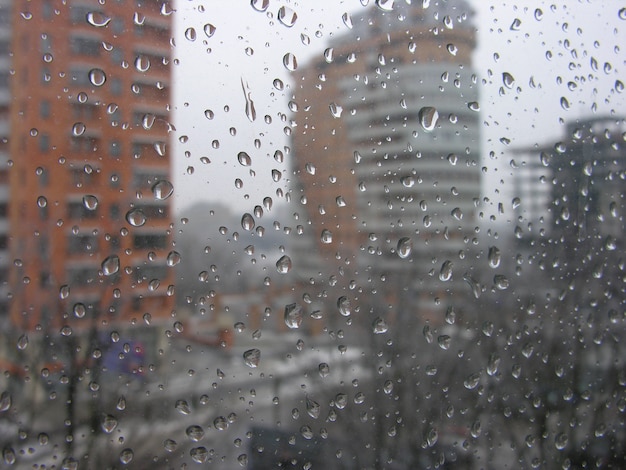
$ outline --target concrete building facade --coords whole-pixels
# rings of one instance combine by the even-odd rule
[[[15,327],[26,330],[113,324],[134,319],[169,317],[173,304],[174,269],[178,257],[171,251],[170,162],[168,139],[169,130],[171,9],[165,1],[99,2],[95,0],[44,0],[36,2],[20,1],[7,3],[10,45],[5,58],[11,65],[7,111],[11,134],[8,144],[2,143],[9,160],[10,198],[9,202],[11,275],[10,280],[10,320]]]
[[[471,293],[470,252],[475,241],[476,217],[480,194],[480,129],[477,79],[472,70],[472,52],[475,46],[475,33],[468,4],[463,1],[440,2],[436,12],[421,5],[395,4],[390,12],[375,6],[352,18],[352,30],[331,42],[323,57],[303,67],[295,85],[295,96],[302,109],[298,117],[299,132],[294,135],[294,152],[303,198],[315,205],[308,204],[311,223],[320,240],[319,248],[324,258],[340,265],[340,271],[371,286],[389,303],[397,305],[400,295],[424,318],[440,321],[451,303],[463,304],[462,297]]]

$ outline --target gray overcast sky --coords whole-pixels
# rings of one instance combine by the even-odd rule
[[[266,196],[276,197],[276,189],[287,185],[288,154],[282,166],[272,159],[273,151],[290,144],[283,130],[292,118],[297,122],[298,114],[287,111],[292,93],[289,86],[289,73],[281,63],[285,53],[293,53],[301,64],[322,52],[331,38],[349,31],[342,18],[343,13],[353,14],[363,8],[361,0],[270,1],[265,13],[254,10],[249,0],[218,1],[177,0],[175,15],[174,122],[177,128],[173,171],[177,209],[199,201],[221,201],[239,210],[250,210]],[[616,79],[624,82],[623,71],[626,64],[625,38],[626,22],[618,16],[619,2],[608,1],[526,2],[489,2],[476,0],[471,3],[476,13],[474,21],[479,33],[474,68],[485,84],[481,88],[481,115],[484,123],[482,148],[483,164],[488,167],[484,193],[493,200],[505,196],[493,192],[505,185],[511,170],[509,149],[552,141],[563,133],[559,119],[569,120],[592,115],[592,106],[596,106],[596,114],[626,114],[625,93],[615,92]],[[292,27],[284,26],[276,17],[281,5],[297,12],[298,18]],[[256,121],[246,118],[242,80],[247,87],[256,109]],[[515,77],[515,87],[501,92],[503,71]],[[237,162],[237,153],[245,150],[252,158],[252,166],[244,167]],[[271,169],[281,170],[284,178],[277,183],[271,179]],[[285,90],[279,91],[272,84],[277,77],[285,83]],[[431,0],[427,11],[437,14],[437,0]],[[567,98],[569,109],[563,109],[561,97]],[[213,111],[213,119],[206,119],[205,110]],[[188,28],[195,29],[195,41],[189,34]],[[234,185],[238,177],[243,186],[239,189]],[[216,28],[210,38],[205,32],[213,30],[208,24]],[[490,151],[495,152],[496,160],[488,158]],[[502,137],[511,141],[508,146],[501,142]],[[287,121],[281,122],[280,114],[286,115]],[[265,122],[264,115],[271,117],[271,123]],[[519,27],[511,27],[517,18]],[[211,163],[202,163],[203,156]],[[536,86],[529,86],[532,78]]]

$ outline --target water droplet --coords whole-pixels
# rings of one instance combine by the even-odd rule
[[[99,87],[103,86],[106,81],[106,76],[105,72],[101,69],[97,68],[94,68],[89,71],[88,76],[89,80],[94,86]]]
[[[476,112],[480,111],[480,106],[478,102],[472,101],[474,102],[469,102],[467,106],[469,110]]]
[[[333,236],[331,231],[327,229],[323,229],[321,235],[321,242],[325,244],[329,244],[332,243],[332,238]]]
[[[296,329],[300,327],[302,323],[303,319],[303,314],[302,307],[295,303],[286,305],[284,313],[284,321],[288,328],[292,329]]]
[[[491,268],[495,268],[499,267],[501,260],[501,255],[500,250],[495,246],[489,247],[488,258],[489,265]]]
[[[191,413],[191,409],[187,401],[185,400],[180,399],[175,402],[175,409],[180,413],[184,415],[188,415]]]
[[[12,398],[10,394],[5,391],[0,394],[0,412],[4,412],[8,411],[11,407],[12,402]]]
[[[508,289],[509,285],[509,281],[506,276],[502,275],[498,275],[494,276],[494,284],[498,290],[504,290]]]
[[[566,97],[561,97],[560,102],[561,107],[565,110],[567,110],[570,108],[570,104]]]
[[[111,18],[100,12],[91,11],[87,13],[86,18],[87,22],[92,26],[97,27],[105,27],[111,22]]]
[[[297,15],[295,11],[290,8],[285,6],[281,6],[278,11],[278,20],[284,25],[288,27],[292,27],[295,23],[297,19]]]
[[[343,409],[347,406],[348,402],[348,398],[347,394],[343,393],[338,393],[335,397],[334,401],[335,405],[338,409]]]
[[[172,267],[177,265],[180,263],[181,259],[181,254],[176,251],[170,251],[167,256],[166,262],[168,266]]]
[[[429,132],[434,130],[437,124],[439,118],[439,114],[435,107],[424,107],[420,109],[418,116],[421,125],[424,130]]]
[[[451,43],[446,46],[447,51],[453,56],[456,56],[457,52],[458,54],[458,50],[457,46]]]
[[[134,227],[141,227],[146,223],[147,219],[143,211],[140,209],[135,208],[128,211],[125,217],[127,222]]]
[[[343,108],[339,105],[335,104],[337,103],[332,102],[329,106],[330,111],[332,116],[337,119],[340,118],[343,111]]]
[[[439,279],[444,282],[451,280],[453,272],[452,267],[453,269],[453,264],[449,259],[442,264],[439,275]]]
[[[283,56],[283,64],[287,70],[291,71],[295,71],[298,67],[297,60],[295,55],[291,53],[288,53]]]
[[[255,368],[258,367],[260,361],[261,351],[255,348],[245,351],[243,354],[244,361],[247,366],[251,368]]]
[[[511,89],[513,88],[515,79],[514,78],[510,73],[506,72],[505,71],[502,75],[502,79],[503,83],[506,88]]]
[[[344,24],[348,29],[352,29],[353,27],[352,19],[350,15],[347,12],[342,14],[342,20]]]
[[[515,31],[519,31],[520,29],[521,24],[521,20],[517,18],[515,18],[512,23],[510,27],[510,30]]]
[[[251,122],[254,122],[256,118],[256,110],[253,101],[251,97],[251,92],[248,83],[244,81],[241,77],[241,84],[244,96],[245,102],[245,113],[248,118]]]
[[[281,180],[282,176],[282,172],[276,169],[273,169],[271,172],[272,179],[274,182],[278,182]]]
[[[177,442],[171,439],[165,439],[163,443],[163,446],[166,451],[170,453],[174,452],[178,447],[178,446]]]
[[[497,374],[501,360],[499,356],[497,354],[493,353],[492,353],[489,358],[487,366],[487,374],[491,376],[493,376]]]
[[[388,330],[388,326],[386,322],[381,317],[377,317],[373,322],[372,326],[374,335],[375,334],[383,334],[387,332]]]
[[[78,302],[79,303],[74,304],[72,311],[73,311],[75,317],[78,318],[84,318],[84,315],[85,317],[87,311],[87,307],[82,303]]]
[[[377,7],[383,11],[389,12],[393,10],[394,4],[394,0],[376,0],[375,3]]]
[[[215,26],[209,23],[206,23],[203,28],[204,32],[208,39],[209,38],[210,38],[215,34],[216,28]]]
[[[241,220],[241,225],[244,230],[249,231],[253,230],[255,226],[255,221],[253,216],[249,213],[244,213]]]
[[[543,12],[540,8],[536,8],[534,12],[534,16],[537,21],[541,21],[543,18]]]
[[[618,15],[619,19],[624,20],[626,20],[626,8],[622,8],[618,10]]]
[[[59,298],[62,300],[64,300],[68,298],[70,294],[70,286],[68,285],[62,285],[59,290]]]
[[[24,350],[28,347],[29,341],[27,334],[23,334],[18,338],[17,343],[17,348],[20,350]]]
[[[119,409],[117,410],[122,411],[126,409],[126,400],[124,395],[120,396],[116,404],[116,409]]]
[[[314,419],[318,419],[320,415],[321,407],[317,402],[311,399],[307,396],[306,399],[306,407],[307,413],[310,417]]]
[[[197,463],[203,464],[204,463],[208,460],[209,454],[208,450],[204,447],[200,446],[202,447],[197,447],[190,449],[190,455],[193,461]]]
[[[479,373],[475,373],[470,375],[464,380],[464,387],[470,390],[475,389],[478,384],[480,380],[480,375]]]
[[[276,263],[276,268],[279,273],[284,274],[288,273],[291,270],[292,266],[292,262],[290,257],[286,255],[283,255]]]
[[[152,191],[155,199],[162,200],[168,199],[172,195],[174,191],[173,185],[169,181],[165,180],[158,180],[152,187]]]
[[[192,42],[196,40],[197,36],[195,28],[191,27],[190,27],[185,30],[184,35],[187,40]]]
[[[194,442],[197,442],[203,439],[205,434],[204,431],[201,426],[195,425],[193,425],[186,428],[186,434],[189,439]]]
[[[142,55],[138,55],[140,56],[135,57],[135,68],[136,68],[138,72],[142,72],[142,73],[146,72],[151,69],[150,68],[150,59],[147,57]]]
[[[105,433],[110,434],[115,430],[118,425],[118,420],[113,416],[108,414],[104,414],[102,417],[101,426],[102,429]]]
[[[555,440],[555,446],[557,450],[562,450],[566,448],[568,443],[568,436],[564,433],[560,433],[556,435]]]
[[[15,452],[13,448],[9,447],[5,447],[2,452],[5,463],[9,465],[13,465],[15,464],[17,460]]]
[[[339,313],[343,316],[350,316],[352,312],[351,304],[350,300],[346,297],[342,296],[338,298],[337,302],[337,306],[339,310]]]
[[[455,208],[451,211],[451,215],[457,220],[459,221],[463,219],[463,213],[459,207]]]
[[[399,239],[397,244],[396,251],[400,258],[405,259],[409,257],[412,251],[413,245],[411,238],[407,237],[402,237],[404,238]]]
[[[269,6],[269,0],[251,0],[251,5],[256,11],[263,12],[267,10]]]
[[[448,335],[439,335],[437,339],[438,344],[440,348],[444,350],[448,350],[450,348],[451,342],[451,337]]]
[[[320,363],[318,366],[318,371],[320,376],[323,378],[329,375],[330,371],[330,368],[328,364],[326,363]]]
[[[238,162],[243,166],[250,166],[251,164],[251,158],[247,153],[242,151],[238,153]]]
[[[214,419],[213,424],[216,430],[220,431],[224,431],[228,429],[229,424],[226,418],[222,416],[219,416]]]
[[[125,465],[130,463],[133,459],[134,455],[133,449],[127,448],[120,452],[119,459],[121,463]]]
[[[618,93],[622,93],[624,90],[624,83],[621,81],[620,80],[616,80],[614,86],[616,92]]]
[[[78,137],[84,134],[86,130],[86,126],[84,123],[80,122],[76,122],[73,126],[72,128],[72,132],[73,136]]]
[[[102,271],[105,276],[110,276],[115,274],[119,271],[120,265],[120,261],[118,256],[113,255],[108,257],[102,262],[101,267]]]

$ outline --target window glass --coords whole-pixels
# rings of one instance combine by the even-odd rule
[[[558,469],[626,468],[626,250],[625,246],[626,108],[624,84],[626,7],[614,2],[486,2],[478,0],[353,0],[340,2],[155,0],[0,0],[0,467],[37,469],[128,468],[469,469],[529,468]]]

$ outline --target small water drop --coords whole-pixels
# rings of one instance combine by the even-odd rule
[[[238,153],[238,161],[240,165],[245,166],[250,166],[251,164],[251,158],[247,153],[242,151]]]
[[[140,209],[135,208],[128,211],[125,216],[126,220],[131,226],[136,227],[141,227],[146,223],[147,219],[143,211]]]
[[[278,11],[278,20],[284,25],[288,27],[293,27],[297,19],[297,14],[294,10],[290,8],[285,6],[281,6]]]
[[[409,257],[412,251],[413,247],[413,243],[410,237],[404,237],[399,239],[397,244],[396,251],[400,258],[405,259]]]
[[[434,130],[437,124],[439,118],[439,114],[435,107],[422,107],[418,114],[419,121],[422,127],[425,131],[430,132]]]
[[[99,12],[91,11],[87,13],[86,18],[87,22],[92,26],[97,27],[105,27],[111,22],[111,18],[103,13]]]
[[[495,246],[493,246],[489,248],[488,257],[489,266],[494,269],[498,267],[499,267],[501,260],[501,255],[500,250]]]
[[[256,11],[263,12],[267,10],[269,6],[269,0],[251,0],[251,5]]]
[[[174,190],[173,185],[169,181],[165,180],[158,180],[152,187],[152,191],[155,199],[161,200],[165,200],[169,198],[173,194]]]
[[[380,318],[382,317],[378,317],[373,321],[372,325],[373,333],[376,334],[383,334],[387,332],[388,330],[388,326],[384,319]]]
[[[261,351],[255,348],[245,351],[243,354],[244,362],[248,367],[253,368],[258,367],[260,361]]]
[[[184,415],[188,415],[191,413],[191,409],[187,401],[182,399],[180,399],[175,402],[175,408],[179,413]]]
[[[344,296],[342,296],[338,298],[337,302],[337,306],[341,315],[347,317],[351,315],[352,311],[351,303],[349,299]]]
[[[119,459],[122,464],[126,465],[128,464],[133,460],[134,454],[133,450],[129,448],[125,448],[127,449],[122,450],[119,455]]]
[[[296,329],[300,327],[302,323],[303,319],[303,314],[302,307],[296,303],[292,303],[285,307],[284,316],[284,321],[288,328],[292,329]]]
[[[17,343],[17,348],[20,350],[24,350],[28,347],[29,341],[29,337],[25,334],[23,334],[18,338]]]
[[[515,18],[510,26],[510,30],[515,31],[519,31],[520,29],[521,24],[521,20],[517,18]]]
[[[104,85],[106,81],[106,73],[102,69],[96,68],[92,68],[88,73],[88,77],[91,84],[97,87],[100,87]]]
[[[110,434],[117,428],[118,424],[118,420],[113,416],[108,414],[104,414],[102,417],[101,423],[101,427],[104,432],[108,434]]]
[[[453,264],[449,259],[442,264],[439,275],[439,279],[444,282],[450,281],[452,277],[453,271]]]
[[[188,427],[187,427],[185,432],[187,436],[191,441],[196,442],[201,441],[204,437],[205,433],[202,427],[197,425],[192,425]]]
[[[288,53],[283,56],[283,64],[288,71],[292,71],[292,72],[296,70],[298,66],[296,57],[293,53]]]
[[[244,213],[241,220],[241,225],[244,230],[249,231],[253,230],[255,226],[255,221],[253,216],[249,213]]]
[[[120,267],[120,261],[118,256],[113,255],[108,257],[103,261],[101,265],[102,273],[106,276],[110,276],[115,274],[119,271]]]
[[[97,209],[99,201],[98,200],[96,196],[92,195],[86,195],[82,197],[83,206],[88,210],[93,211]]]

